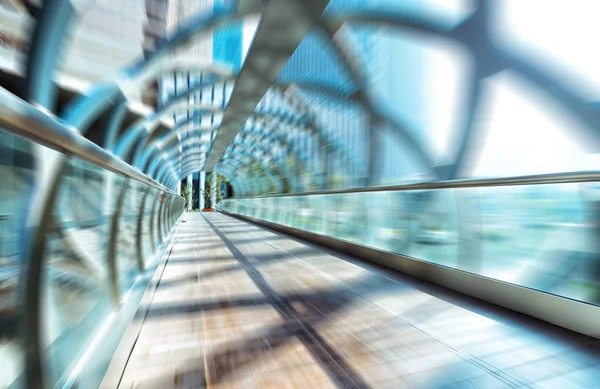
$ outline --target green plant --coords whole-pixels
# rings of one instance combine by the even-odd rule
[[[216,187],[216,191],[217,199],[216,198],[217,205],[221,200],[221,184],[223,181],[222,175],[218,174],[216,176],[216,183],[217,183]]]
[[[191,205],[193,198],[193,196],[195,193],[194,189],[189,187],[186,185],[184,185],[181,190],[181,196],[184,198],[185,202],[185,209],[187,210]]]
[[[203,193],[204,203],[204,208],[212,208],[212,200],[211,187],[210,182],[206,181],[205,186]]]

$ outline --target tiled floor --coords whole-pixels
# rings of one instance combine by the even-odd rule
[[[545,388],[600,388],[600,342],[562,330],[407,277],[342,257],[224,215],[191,213],[178,230],[176,243],[150,306],[142,328],[121,380],[121,388],[484,388],[536,387]]]

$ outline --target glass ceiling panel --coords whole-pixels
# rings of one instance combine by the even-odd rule
[[[260,102],[257,107],[257,111],[277,111],[294,112],[294,109],[290,103],[278,93],[271,89],[265,95]]]
[[[357,87],[353,81],[351,76],[340,61],[328,43],[325,37],[313,28],[303,40],[282,70],[277,80],[278,83],[306,83],[310,85],[329,87],[344,94],[350,94],[354,92]]]
[[[361,179],[373,174],[369,186],[428,180],[560,172],[593,168],[598,158],[584,151],[586,127],[594,127],[591,102],[597,102],[600,91],[596,68],[598,56],[593,54],[595,29],[592,17],[570,16],[560,1],[532,1],[533,5],[517,1],[493,2],[477,11],[475,1],[429,0],[332,0],[324,14],[343,20],[343,13],[392,19],[394,15],[408,23],[427,23],[441,32],[436,35],[391,25],[354,21],[345,22],[332,41],[324,31],[315,28],[306,36],[276,80],[283,85],[296,84],[300,87],[287,90],[301,101],[300,107],[275,94],[267,95],[259,105],[260,109],[288,109],[303,112],[305,106],[328,145],[336,145],[330,163],[338,176],[352,175],[357,181],[345,185],[366,185]],[[289,127],[290,143],[299,153],[312,154],[313,134],[295,132]],[[581,2],[582,9],[590,15],[596,15],[594,2]],[[376,165],[371,173],[364,169],[369,159]],[[539,14],[539,9],[547,7],[548,15]],[[510,162],[505,157],[510,154],[516,155]],[[369,140],[369,132],[378,134]],[[372,159],[373,149],[379,154]]]
[[[372,103],[391,116],[427,150],[436,166],[450,163],[455,146],[454,141],[459,127],[464,120],[466,114],[464,86],[468,84],[472,69],[471,59],[468,52],[461,46],[449,40],[436,39],[429,36],[423,36],[398,29],[392,29],[382,26],[348,23],[338,32],[340,39],[348,40],[362,72],[368,92],[368,96]]]

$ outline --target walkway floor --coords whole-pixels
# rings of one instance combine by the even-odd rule
[[[121,388],[498,388],[531,387],[567,389],[600,387],[600,342],[575,334],[402,275],[362,263],[224,215],[189,213],[177,232],[176,241],[121,380]]]

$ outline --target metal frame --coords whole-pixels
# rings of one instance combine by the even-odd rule
[[[166,188],[149,177],[82,136],[72,131],[64,125],[20,99],[0,87],[0,126],[5,130],[53,149],[61,151],[102,168],[122,175],[149,186],[166,191]]]
[[[161,117],[167,113],[173,106],[184,101],[195,93],[200,92],[205,88],[222,82],[224,83],[233,81],[232,74],[226,70],[223,70],[210,65],[206,65],[198,70],[202,73],[206,72],[212,75],[208,81],[202,80],[191,86],[185,91],[172,97],[160,108],[156,111],[137,121],[130,127],[123,132],[122,138],[126,136],[130,131],[137,131],[138,128],[150,133],[152,133],[157,125]],[[118,133],[127,108],[124,102],[118,105],[116,109],[112,111],[110,120],[106,130],[106,148],[115,151],[116,154],[121,154],[124,152],[116,152],[116,145]],[[190,70],[193,68],[187,67],[186,70]]]
[[[228,178],[231,185],[233,186],[236,193],[240,194],[244,193],[244,192],[241,185],[237,179],[238,178],[233,175],[233,173],[228,170],[225,170],[220,167],[219,168],[215,168],[214,172],[216,172]]]
[[[115,206],[115,210],[112,216],[109,233],[109,236],[107,252],[107,260],[109,272],[109,280],[111,295],[116,306],[120,303],[120,292],[118,268],[117,248],[120,225],[120,221],[123,208],[129,185],[129,180],[125,179],[121,185]]]
[[[157,219],[158,241],[158,245],[163,244],[165,236],[164,231],[163,233],[164,227],[163,218],[162,216],[164,212],[165,204],[165,197],[159,197],[159,207],[157,215]]]
[[[273,84],[287,61],[307,34],[314,23],[314,17],[320,15],[328,4],[329,0],[316,0],[309,2],[298,0],[271,0],[266,7],[263,16],[255,34],[252,46],[247,55],[238,77],[238,81],[223,115],[223,120],[215,138],[211,144],[204,170],[211,171],[222,157],[230,143],[235,137],[269,88]],[[268,67],[264,67],[264,63],[270,63]],[[287,29],[280,29],[283,24]]]
[[[192,156],[186,160],[184,157],[181,161],[170,160],[161,166],[155,175],[157,179],[164,180],[166,174],[171,170],[175,171],[183,169],[188,167],[192,163],[198,163],[201,165],[202,162],[204,162],[204,153],[194,153],[189,155]],[[181,163],[181,168],[177,170],[177,166],[174,166],[174,164]]]
[[[30,205],[29,225],[34,226],[25,230],[20,251],[21,261],[24,265],[24,305],[26,309],[21,326],[26,334],[26,370],[24,374],[26,387],[46,387],[42,361],[45,348],[42,343],[41,290],[45,251],[49,232],[53,225],[62,225],[54,220],[54,211],[58,193],[66,174],[69,158],[60,154],[50,169],[50,173],[44,178],[48,184],[35,191],[29,204],[35,204],[35,208]],[[170,190],[118,159],[98,146],[41,111],[33,107],[4,90],[0,88],[0,122],[3,129],[31,140],[70,154],[82,160],[150,186],[174,195]]]
[[[246,172],[251,175],[248,180],[253,188],[257,188],[256,189],[253,194],[269,193],[268,186],[263,186],[263,181],[265,180],[260,179],[259,173],[250,168],[252,163],[254,161],[268,178],[269,176],[265,169],[252,158],[238,154],[230,154],[229,157],[231,158],[221,163],[227,165],[228,163],[231,167],[236,169],[235,172],[236,173]]]
[[[183,163],[180,169],[177,170],[182,171],[192,167],[196,167],[201,164],[204,160],[202,154],[202,158],[198,158],[198,157],[191,159],[188,160]],[[157,178],[165,179],[165,175],[170,171],[165,168],[158,173],[157,174]],[[176,172],[176,171],[178,171],[173,168],[171,169]]]
[[[129,92],[129,89],[139,89],[139,83],[155,77],[163,70],[160,61],[175,49],[188,42],[192,38],[210,30],[218,25],[233,21],[247,14],[259,11],[260,7],[248,10],[244,13],[240,12],[234,6],[226,5],[199,15],[191,20],[172,37],[157,47],[148,58],[141,59],[124,70],[120,79],[112,83],[97,86],[85,96],[79,98],[67,107],[63,116],[63,121],[82,132],[108,108],[113,101],[121,102]]]
[[[231,184],[234,188],[234,189],[238,194],[242,195],[245,193],[244,186],[240,182],[235,174],[229,170],[222,167],[216,167],[214,171],[229,178]]]
[[[271,160],[275,163],[278,159],[271,155],[268,149],[269,143],[263,141],[276,134],[280,140],[284,137],[274,131],[270,132],[271,133],[263,132],[258,133],[251,130],[239,133],[242,135],[242,141],[237,137],[219,163],[220,164],[227,160],[228,157],[237,150],[241,149],[247,152],[247,155],[255,161],[261,166],[268,176],[273,176],[268,172],[271,170],[264,166],[262,161],[252,155],[253,151],[259,151],[270,156]],[[280,166],[276,163],[277,175],[279,177],[285,177],[290,183],[294,183],[296,181],[291,173],[284,169],[288,174],[282,173]],[[253,137],[258,138],[258,141],[253,144],[242,143],[246,137]],[[287,144],[284,138],[283,145]],[[280,184],[281,182],[281,178],[279,178]],[[283,184],[281,186],[283,189]]]
[[[137,256],[137,262],[138,270],[142,273],[145,269],[143,244],[142,240],[143,236],[143,223],[146,207],[146,203],[148,198],[151,191],[149,187],[144,187],[141,200],[137,218],[136,223],[136,234],[135,236]]]
[[[185,141],[177,143],[176,141],[177,137],[186,133],[190,135],[198,133],[201,134],[207,133],[214,130],[212,128],[194,125],[195,118],[191,118],[180,123],[171,131],[160,138],[153,141],[148,145],[149,133],[142,140],[137,148],[133,159],[134,165],[144,169],[151,158],[153,154],[158,154],[165,146],[169,151],[165,152],[170,156],[171,152],[168,145],[172,143],[171,149],[174,149],[185,144]],[[297,114],[289,111],[264,109],[256,112],[254,116],[278,120],[277,123],[282,122],[297,125],[304,125],[304,118],[301,114]],[[148,168],[147,172],[152,176],[161,159],[166,160],[160,156],[157,155]],[[208,112],[221,112],[217,105],[211,105],[207,107],[205,104],[200,105],[206,107]],[[200,144],[205,144],[201,141]]]
[[[356,188],[306,192],[258,196],[254,196],[255,198],[278,197],[287,197],[315,195],[357,193],[372,192],[395,191],[406,191],[457,188],[464,188],[506,186],[536,185],[543,184],[577,183],[592,182],[596,182],[600,181],[600,171],[588,171],[584,172],[574,172],[519,176],[481,179],[462,179],[442,181],[437,181],[400,185]]]
[[[241,187],[245,195],[247,193],[254,194],[260,193],[260,189],[257,185],[257,181],[255,178],[255,176],[245,164],[241,166],[228,161],[220,164],[220,169],[228,169],[233,178],[240,182]],[[240,174],[242,173],[247,173],[253,177],[243,178]],[[249,193],[246,188],[251,188]]]
[[[391,126],[402,143],[406,145],[415,155],[423,167],[427,168],[434,177],[438,177],[438,172],[434,169],[434,165],[431,157],[423,145],[418,142],[406,128],[406,125],[400,122],[387,112],[372,98],[373,94],[369,90],[369,84],[366,77],[357,62],[350,47],[341,39],[336,39],[336,34],[340,26],[332,24],[320,19],[317,23],[322,33],[328,38],[326,40],[338,55],[360,89],[360,93],[354,94],[354,99],[362,105],[367,111],[370,116],[370,122],[386,122]],[[369,129],[374,132],[375,130],[371,125]]]
[[[116,147],[115,148],[115,154],[122,156],[128,153],[135,143],[139,140],[140,144],[139,150],[144,150],[148,141],[154,132],[154,127],[152,127],[164,113],[155,113],[156,117],[151,120],[145,121],[140,124],[135,124],[128,128],[120,138]],[[172,106],[173,111],[183,108],[192,109],[204,113],[213,113],[221,112],[221,107],[217,105],[212,105],[201,103],[195,104],[188,104],[182,107]],[[179,134],[185,130],[192,131],[184,127],[184,125],[196,120],[192,117],[174,128],[164,138],[173,134]]]
[[[164,157],[170,158],[174,157],[177,153],[181,154],[180,152],[183,147],[193,148],[198,151],[207,151],[208,149],[206,143],[202,142],[200,138],[193,137],[189,137],[184,140],[180,142],[174,142],[167,147],[156,152],[160,152],[160,154],[155,157],[159,160]],[[151,164],[148,166],[144,165],[143,167],[149,172],[151,171],[151,167],[155,165],[156,161],[152,160]]]
[[[327,135],[311,116],[309,108],[297,95],[296,97],[291,87],[284,91],[283,86],[276,84],[270,92],[274,94],[292,107],[292,111],[284,109],[274,108],[269,108],[261,106],[256,109],[252,117],[260,118],[264,120],[257,123],[251,123],[247,122],[232,144],[237,144],[239,136],[243,134],[253,134],[268,135],[267,130],[271,133],[279,134],[278,138],[285,140],[285,133],[280,133],[281,126],[288,124],[299,127],[300,129],[310,131],[311,135],[315,137],[320,149],[326,151],[325,160],[330,153],[332,140],[327,138]],[[291,151],[306,168],[308,162],[302,150],[297,150],[292,146]],[[324,163],[324,171],[320,174],[321,178],[317,185],[324,189],[326,185],[326,172],[327,168]],[[292,178],[295,174],[288,172],[288,180],[292,186],[292,190],[298,190],[298,181]],[[338,145],[334,148],[339,152],[346,156],[350,154],[342,147]],[[260,141],[267,139],[264,136],[259,138]],[[260,128],[260,131],[255,131],[255,128]],[[250,125],[250,130],[246,131]]]
[[[163,236],[162,241],[164,242],[168,236],[168,232],[170,228],[170,224],[169,226],[168,221],[170,214],[170,209],[172,198],[173,197],[166,197],[166,204],[164,208],[163,217]]]
[[[191,148],[180,153],[176,156],[168,157],[164,159],[165,161],[162,165],[157,167],[152,173],[156,178],[161,177],[161,174],[165,172],[165,169],[170,168],[176,169],[177,167],[191,159],[204,161],[205,157],[205,150],[199,149]]]
[[[139,157],[134,157],[134,164],[142,169],[146,165],[153,152],[159,153],[162,148],[167,146],[172,141],[176,139],[176,137],[185,132],[196,133],[196,131],[201,134],[203,134],[213,130],[209,128],[193,126],[188,129],[187,125],[194,120],[190,119],[179,124],[177,127],[167,134],[151,143],[150,147],[141,147],[139,150],[145,149],[144,153]],[[290,118],[292,115],[288,112],[284,112],[276,110],[271,111],[267,110],[257,112],[259,113],[255,116],[268,117],[275,120],[279,119],[286,122],[292,122]],[[154,168],[160,161],[152,161],[148,171],[151,175]],[[299,124],[298,121],[293,121],[294,124]],[[177,147],[177,144],[173,144],[173,147]]]
[[[70,23],[69,22],[74,11],[74,6],[70,0],[48,0],[43,2],[41,11],[34,29],[32,41],[27,59],[25,83],[26,81],[26,99],[40,106],[50,110],[55,109],[57,96],[56,89],[53,79],[54,73],[57,66]]]
[[[228,151],[234,150],[236,146],[240,146],[248,150],[250,155],[251,155],[254,149],[264,151],[269,145],[266,141],[272,139],[275,135],[279,141],[281,141],[283,146],[289,145],[285,136],[285,134],[280,132],[280,126],[284,124],[285,116],[280,116],[281,111],[275,110],[274,112],[266,111],[270,114],[265,116],[271,119],[268,123],[272,125],[269,127],[263,122],[247,124],[238,135],[237,135]],[[250,145],[247,144],[243,141],[249,137],[254,137],[257,141]],[[293,150],[295,155],[297,155],[306,165],[306,161],[303,155],[298,154]],[[226,160],[228,154],[226,152],[221,160]],[[286,179],[293,181],[290,176]],[[275,162],[277,158],[271,157]],[[268,148],[266,153],[270,155]],[[260,161],[259,164],[263,165]]]
[[[210,133],[215,129],[208,127],[194,125],[190,126],[182,126],[173,130],[162,137],[153,141],[148,146],[147,142],[147,138],[139,144],[144,147],[137,148],[139,151],[134,154],[133,162],[135,167],[145,170],[150,160],[150,166],[156,161],[151,161],[153,155],[161,152],[166,146],[167,150],[173,147],[181,146],[182,142],[177,142],[178,137],[183,134],[187,133],[189,137],[198,134]]]
[[[325,189],[327,184],[327,178],[326,177],[328,173],[327,161],[329,160],[332,149],[341,154],[343,158],[350,160],[349,156],[350,154],[343,145],[337,144],[333,146],[335,139],[329,139],[328,135],[321,126],[319,126],[313,114],[308,106],[295,92],[295,88],[289,87],[284,90],[284,86],[276,85],[274,90],[277,91],[282,99],[297,109],[302,109],[307,112],[302,116],[306,119],[306,125],[314,130],[318,144],[320,150],[324,150],[324,155],[321,157],[325,159],[323,166],[322,177],[320,184],[321,189]],[[327,95],[331,98],[331,93]]]
[[[275,160],[272,156],[270,157],[273,161],[276,171],[275,175],[271,173],[271,166],[265,165],[262,159],[256,157],[251,154],[256,150],[244,144],[235,143],[227,152],[224,156],[221,162],[219,162],[219,165],[223,163],[233,156],[234,161],[238,159],[235,156],[241,152],[241,156],[246,157],[248,162],[255,162],[265,175],[272,180],[276,180],[280,186],[283,186],[282,179],[283,175],[277,165],[274,164]],[[268,150],[262,149],[263,153],[268,154]],[[286,176],[286,179],[292,179]]]
[[[446,169],[436,169],[436,176],[445,179],[454,179],[462,176],[465,162],[481,151],[474,128],[474,118],[480,104],[484,79],[505,69],[509,69],[519,74],[555,98],[566,108],[584,121],[586,125],[579,134],[580,143],[585,149],[597,152],[600,148],[600,107],[587,103],[570,91],[568,86],[525,60],[505,51],[491,41],[489,32],[491,8],[490,0],[477,0],[476,9],[470,16],[451,28],[444,27],[438,20],[412,16],[400,12],[389,10],[382,12],[378,10],[351,9],[340,11],[332,10],[325,15],[319,25],[331,37],[344,22],[354,22],[375,23],[407,30],[425,36],[431,36],[453,40],[467,48],[474,58],[474,70],[465,90],[467,94],[466,103],[468,111],[461,125],[453,163]],[[342,46],[343,42],[335,42],[335,48],[345,60],[347,69],[355,70],[349,50]],[[366,84],[357,72],[352,72],[364,90]],[[431,158],[423,155],[425,161]],[[419,153],[426,154],[422,149]],[[390,119],[384,115],[383,119]]]
[[[240,184],[236,178],[231,171],[225,169],[217,168],[214,171],[219,174],[225,177],[236,192],[241,193],[241,188]]]
[[[57,136],[51,143],[58,146],[59,150],[65,150],[65,146],[69,147],[83,159],[134,178],[155,187],[160,186],[126,164],[120,163],[112,156],[90,142],[85,142],[82,137],[78,137],[70,128],[75,128],[83,134],[94,119],[115,101],[120,102],[124,96],[120,88],[114,84],[97,87],[89,96],[79,99],[67,109],[61,124],[38,111],[34,112],[28,107],[19,110],[19,102],[13,101],[3,93],[0,97],[15,104],[2,105],[3,110],[9,112],[9,131],[28,135],[35,141],[41,140],[48,143],[49,134]],[[28,230],[22,252],[27,269],[26,305],[28,309],[23,326],[27,333],[28,344],[26,348],[26,387],[45,387],[43,369],[41,361],[42,350],[40,333],[40,284],[44,250],[46,243],[46,234],[52,219],[52,210],[64,173],[67,160],[60,156],[53,167],[53,174],[49,179],[50,184],[48,190],[36,192],[33,202],[40,205],[38,214],[32,215],[37,230]],[[60,31],[66,31],[70,12],[60,12],[61,17],[56,17],[48,10],[47,17],[40,19],[48,21],[48,28],[41,23],[36,28],[37,39],[32,48],[27,73],[31,78],[29,88],[30,94],[39,88],[39,98],[32,99],[43,106],[50,106],[52,82],[51,75],[58,57],[53,47],[57,47],[62,42]],[[178,35],[141,66],[130,68],[132,76],[138,75],[173,47],[184,42],[190,37],[191,33],[202,29],[187,29]],[[194,27],[210,25],[229,13],[216,11],[214,16],[204,18],[205,23],[191,24]],[[58,0],[45,2],[45,6],[70,6],[70,2]],[[39,137],[34,131],[45,127],[55,128],[54,133],[44,133]],[[25,119],[10,123],[16,112],[20,115],[27,114]],[[49,37],[54,40],[48,42],[40,41]],[[65,126],[71,127],[64,132]]]
[[[156,207],[160,202],[160,198],[162,194],[162,192],[161,191],[157,191],[155,196],[151,210],[150,223],[150,227],[149,227],[151,243],[152,251],[153,255],[156,251],[157,243],[156,241],[155,224],[155,219],[157,214],[156,211]]]

